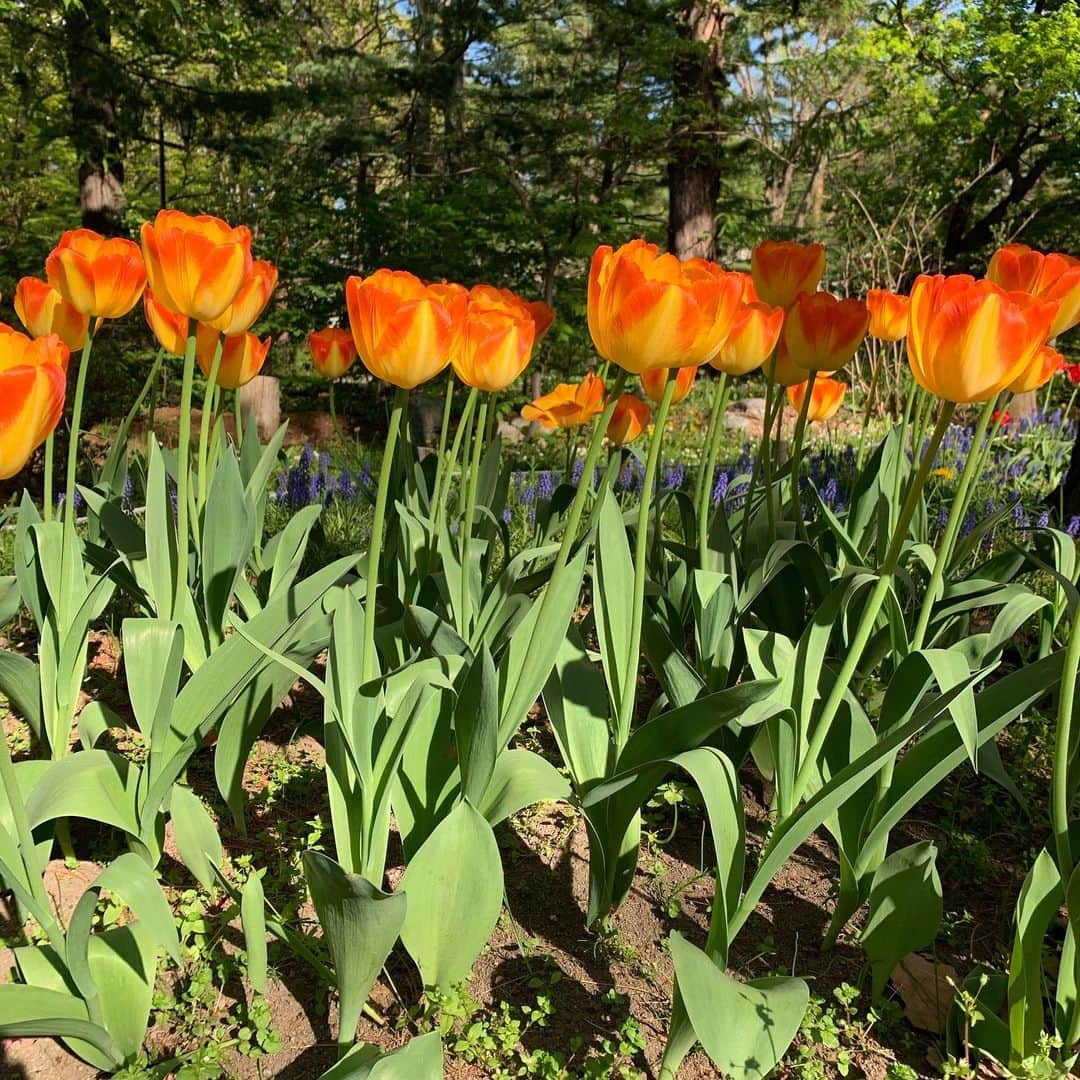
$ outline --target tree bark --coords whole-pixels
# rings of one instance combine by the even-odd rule
[[[719,78],[723,67],[725,26],[731,12],[715,0],[692,0],[677,16],[680,41],[673,65],[674,119],[671,156],[668,168],[669,205],[668,248],[680,258],[699,257],[713,259],[716,253],[716,216],[720,177],[719,135],[717,130]]]
[[[117,120],[117,67],[111,50],[111,20],[109,10],[101,0],[86,0],[81,4],[67,5],[64,18],[68,75],[68,92],[71,109],[71,139],[79,159],[78,178],[82,226],[108,235],[119,235],[125,232],[121,217],[124,204],[124,166]]]

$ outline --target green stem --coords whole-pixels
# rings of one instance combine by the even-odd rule
[[[628,656],[617,721],[617,745],[620,752],[629,738],[636,697],[636,688],[642,626],[643,622],[649,513],[652,491],[655,480],[662,437],[676,382],[669,378],[656,414],[655,425],[648,453],[643,488],[639,505],[634,558],[634,576],[631,631],[628,646]]]
[[[918,501],[938,448],[955,411],[955,404],[943,401],[938,420],[929,445],[902,507],[889,547],[882,564],[878,580],[864,607],[855,633],[847,648],[843,663],[815,726],[807,751],[793,785],[790,806],[797,807],[813,773],[845,694],[861,659],[891,584]]]
[[[881,370],[885,363],[884,354],[875,344],[873,348],[874,356],[874,365],[866,399],[864,403],[864,414],[857,447],[856,458],[856,472],[861,471],[864,459],[865,441],[875,397],[880,378]]]
[[[54,433],[50,433],[45,442],[45,451],[43,485],[43,508],[42,517],[44,521],[48,522],[52,520],[54,509],[53,502],[54,498],[53,487],[54,482],[53,478],[55,450]]]
[[[772,430],[776,417],[774,413],[774,395],[778,396],[780,403],[779,410],[782,414],[783,393],[777,393],[779,389],[773,378],[768,377],[766,385],[765,406],[765,425],[763,431],[763,473],[765,485],[765,497],[770,543],[776,538],[776,523],[772,499]]]
[[[451,416],[455,379],[452,371],[448,375],[441,421],[436,472],[432,492],[433,499],[441,489],[443,475],[445,467],[445,459],[449,425]],[[433,517],[434,507],[430,508]]]
[[[64,556],[61,562],[61,578],[59,598],[59,607],[62,619],[68,619],[68,597],[70,589],[71,566],[74,556],[65,553],[74,551],[77,543],[75,515],[75,491],[80,435],[80,426],[93,339],[93,334],[88,334],[81,353],[72,415],[67,459],[66,482],[64,501],[63,532]]]
[[[726,405],[730,384],[727,372],[722,372],[714,392],[713,405],[705,456],[700,477],[701,483],[696,494],[699,564],[702,569],[706,567],[708,552],[708,534],[714,473],[718,455],[720,438],[723,430],[722,418]]]
[[[378,669],[375,646],[376,601],[379,577],[379,568],[387,503],[395,453],[403,416],[408,406],[409,390],[398,387],[395,393],[377,488],[374,515],[368,553],[365,593],[364,645],[362,659],[362,681],[366,683],[377,675]]]
[[[198,496],[197,505],[200,511],[204,507],[207,493],[209,464],[208,457],[208,446],[211,414],[213,410],[213,398],[218,376],[223,348],[223,338],[219,335],[217,341],[205,390],[200,422],[198,468]]]
[[[233,391],[233,404],[234,422],[236,430],[237,449],[242,448],[244,435],[243,426],[243,416],[242,418],[239,396],[239,389]]]
[[[446,468],[443,476],[442,487],[436,491],[436,505],[434,513],[433,526],[434,535],[438,537],[440,524],[445,513],[445,508],[464,437],[471,424],[474,409],[479,396],[479,390],[471,388],[455,434]]]
[[[339,427],[336,410],[335,393],[335,382],[332,380],[329,385],[328,396],[330,417],[335,440],[339,443],[343,441],[343,437]]]
[[[179,406],[179,422],[177,456],[177,525],[176,576],[172,612],[172,619],[179,622],[182,603],[181,599],[188,587],[189,535],[189,508],[191,413],[195,359],[196,336],[192,326],[186,344],[181,395]]]
[[[973,484],[981,469],[983,459],[982,446],[997,400],[996,395],[984,404],[969,453],[954,496],[943,538],[937,549],[931,574],[923,599],[911,646],[912,652],[923,648],[933,608],[942,585],[946,568],[951,558],[958,534],[966,513]]]
[[[471,572],[470,565],[472,536],[476,506],[478,481],[482,451],[484,445],[489,402],[486,396],[481,401],[474,435],[471,462],[467,485],[465,511],[461,524],[462,534],[461,601],[460,609],[461,613],[460,631],[464,640],[469,640],[471,617]]]
[[[809,409],[817,374],[813,369],[809,374],[793,438],[790,485],[790,494],[795,522],[801,527],[802,520],[801,497],[799,485],[801,458]]]
[[[1052,781],[1051,814],[1059,872],[1063,886],[1068,886],[1073,870],[1073,858],[1069,833],[1069,769],[1074,753],[1071,735],[1075,709],[1075,696],[1080,664],[1080,607],[1075,612],[1064,661],[1060,686]]]

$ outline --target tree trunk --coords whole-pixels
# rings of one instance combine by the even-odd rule
[[[1008,411],[1012,417],[1019,419],[1032,415],[1037,410],[1037,394],[1035,390],[1021,393],[1014,394],[1009,402]]]
[[[716,255],[716,214],[720,177],[720,160],[717,126],[717,90],[723,62],[724,31],[730,12],[713,0],[692,0],[677,16],[680,43],[674,59],[673,87],[675,100],[671,156],[668,168],[669,204],[668,247],[679,258],[700,257],[711,259]]]
[[[250,423],[250,419],[253,415],[257,425],[260,441],[266,443],[277,430],[281,423],[280,400],[280,384],[277,377],[259,375],[238,390],[238,405],[245,431]]]
[[[67,5],[64,17],[68,74],[68,92],[72,117],[71,139],[78,157],[78,176],[82,225],[107,235],[124,234],[121,216],[124,204],[124,168],[117,121],[117,66],[112,55],[110,12],[101,0],[85,0],[80,4]]]

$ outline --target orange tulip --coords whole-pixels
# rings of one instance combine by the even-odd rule
[[[69,356],[69,349],[56,334],[33,339],[7,328],[0,335],[0,480],[7,479],[21,471],[34,451],[53,432],[62,415],[66,388],[66,372]]]
[[[181,357],[185,356],[189,322],[188,317],[171,310],[159,302],[149,287],[143,294],[144,310],[147,323],[161,347],[170,354]]]
[[[527,421],[540,423],[548,429],[575,427],[587,423],[605,409],[605,393],[603,381],[596,374],[588,373],[580,384],[560,384],[551,392],[538,398],[522,409],[522,417]]]
[[[265,260],[253,260],[248,274],[232,302],[218,318],[209,320],[209,324],[226,336],[235,336],[248,330],[262,314],[272,296],[278,280],[277,267]]]
[[[834,416],[839,409],[848,385],[828,377],[815,377],[806,419],[810,422],[827,420]],[[808,383],[804,382],[787,387],[787,397],[792,407],[799,413],[802,409]]]
[[[781,337],[778,348],[763,364],[763,369],[768,377],[780,385],[787,387],[806,381],[807,370],[796,363],[791,357],[784,346],[783,338]]]
[[[328,328],[311,332],[308,337],[308,345],[313,365],[318,374],[327,379],[334,380],[340,377],[351,367],[357,356],[357,351],[350,332],[342,328]]]
[[[866,305],[870,315],[869,334],[880,341],[895,341],[903,339],[907,335],[908,329],[910,301],[908,297],[894,293],[885,289],[872,289],[867,292]]]
[[[742,295],[742,275],[727,272],[701,258],[681,262],[672,254],[660,254],[657,246],[638,239],[614,250],[605,244],[597,249],[592,259],[588,290],[588,324],[598,354],[636,375],[650,369],[693,366],[711,361],[728,335]]]
[[[33,337],[42,337],[56,333],[70,350],[80,349],[85,343],[90,317],[80,313],[55,289],[45,281],[31,277],[24,277],[18,282],[13,300],[15,310],[24,325]]]
[[[608,440],[619,445],[626,445],[637,439],[647,428],[651,415],[650,405],[634,394],[622,394],[617,401],[606,433]]]
[[[718,353],[711,362],[713,367],[732,376],[742,375],[761,367],[773,352],[779,339],[784,319],[784,310],[756,300],[744,300],[736,315],[729,335]]]
[[[828,292],[799,293],[786,314],[781,339],[783,352],[796,364],[805,370],[832,372],[840,369],[850,361],[866,334],[870,316],[864,303],[853,299],[838,299]]]
[[[216,383],[219,387],[234,390],[244,386],[258,375],[265,361],[271,342],[269,335],[261,343],[255,334],[245,333],[222,338],[222,351]],[[196,357],[204,377],[209,378],[212,368],[212,364],[219,337],[217,331],[204,324],[200,324],[197,331]]]
[[[642,372],[640,377],[643,388],[647,397],[657,405],[661,402],[669,375],[669,369],[659,368]],[[677,369],[675,373],[675,388],[672,394],[671,403],[675,404],[683,400],[689,393],[694,384],[698,369],[697,365]]]
[[[754,248],[751,255],[751,272],[758,299],[773,305],[787,309],[801,292],[810,293],[816,290],[824,271],[826,258],[824,245],[816,243],[805,245],[789,242],[763,241]]]
[[[1037,390],[1046,384],[1056,372],[1065,366],[1065,359],[1061,353],[1049,346],[1044,346],[1034,357],[1029,365],[1008,388],[1012,393],[1022,393]]]
[[[350,277],[346,284],[346,299],[352,333],[360,358],[369,371],[378,378],[401,388],[410,389],[434,377],[446,367],[456,346],[468,303],[468,293],[463,287],[446,283],[428,285],[409,272],[381,269],[366,278]]]
[[[1023,292],[1007,292],[990,281],[977,281],[969,275],[919,275],[912,289],[908,355],[913,375],[922,387],[942,399],[960,404],[985,401],[1017,381],[1045,345],[1058,310],[1058,304],[1037,299]]]
[[[508,290],[500,290],[484,284],[470,289],[468,307],[452,360],[456,375],[468,386],[485,391],[497,391],[505,389],[524,371],[531,359],[534,344],[551,325],[555,314],[548,305],[541,303],[530,305]]]
[[[159,302],[178,314],[204,322],[219,320],[235,301],[252,271],[251,234],[246,226],[231,227],[220,219],[206,215],[192,216],[177,210],[161,210],[152,223],[144,223],[141,231],[142,247],[150,286]]]
[[[122,238],[106,238],[93,230],[79,229],[64,233],[46,261],[48,283],[81,315],[102,318],[118,318],[128,313],[138,300],[146,284],[146,269],[137,244]]]
[[[987,278],[1009,292],[1021,291],[1045,301],[1057,301],[1060,305],[1051,327],[1050,338],[1055,337],[1080,323],[1080,259],[1057,253],[1044,254],[1022,244],[1009,244],[993,254],[987,272]]]

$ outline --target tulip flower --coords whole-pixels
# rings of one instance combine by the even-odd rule
[[[819,377],[815,379],[807,412],[807,421],[812,422],[827,420],[833,417],[839,409],[848,385],[828,377]],[[797,412],[801,413],[808,383],[805,381],[787,388],[788,401]]]
[[[1044,301],[1056,301],[1059,306],[1048,337],[1053,338],[1080,323],[1080,259],[1057,253],[1044,254],[1022,244],[1008,244],[993,254],[987,272],[987,278],[1008,292],[1024,292]]]
[[[1065,366],[1064,357],[1056,350],[1049,346],[1045,346],[1036,353],[1028,366],[1007,389],[1016,394],[1037,390],[1046,384],[1056,372]]]
[[[403,389],[411,389],[439,374],[450,362],[463,323],[468,302],[468,293],[462,286],[448,284],[426,284],[410,272],[381,269],[366,278],[350,277],[346,284],[346,298],[351,330],[361,360],[370,372],[381,380]]]
[[[779,307],[773,307],[761,301],[744,301],[736,313],[729,335],[711,362],[713,367],[732,376],[746,374],[762,366],[772,354],[780,337],[785,312]]]
[[[21,471],[34,451],[54,430],[62,416],[66,389],[66,372],[69,356],[68,348],[56,333],[33,340],[15,331],[0,332],[0,480],[7,479]]]
[[[168,353],[182,358],[185,354],[189,322],[187,316],[174,312],[158,301],[152,290],[148,288],[143,294],[144,310],[147,323],[159,344]]]
[[[33,277],[23,277],[17,284],[13,302],[16,313],[32,337],[42,337],[56,333],[70,350],[76,350],[82,347],[86,339],[90,317],[79,312],[55,289],[47,282]]]
[[[202,323],[220,319],[235,301],[252,272],[251,233],[246,226],[232,227],[218,218],[206,215],[192,216],[177,210],[161,210],[153,221],[142,225],[141,238],[149,284],[159,302],[174,312]]]
[[[908,329],[910,302],[909,298],[884,289],[872,289],[867,292],[866,305],[869,312],[869,334],[880,341],[899,341],[907,335]]]
[[[657,246],[637,239],[615,250],[605,244],[597,249],[592,259],[588,290],[588,324],[594,344],[601,357],[636,375],[653,368],[696,366],[710,361],[718,352],[730,330],[743,292],[742,275],[724,271],[712,263],[697,258],[682,263],[672,254],[660,254]]]
[[[548,305],[541,302],[529,304],[508,290],[500,290],[487,285],[479,285],[470,290],[465,317],[452,359],[454,370],[460,380],[472,388],[491,392],[503,390],[518,378],[530,362],[533,348],[553,322],[554,312]]]
[[[986,401],[1014,383],[1026,371],[1045,344],[1058,311],[1057,303],[1040,300],[1022,292],[1008,292],[990,281],[977,281],[969,275],[921,275],[912,287],[908,355],[912,373],[919,385],[941,399],[958,404]]]
[[[778,348],[764,364],[763,369],[769,377],[779,385],[787,387],[806,381],[807,370],[796,363],[787,352],[782,335]]]
[[[208,321],[211,326],[226,336],[236,336],[250,329],[264,311],[277,285],[278,275],[277,267],[265,260],[253,260],[250,269],[233,301],[218,318]]]
[[[146,284],[147,274],[137,243],[121,238],[106,238],[93,230],[79,229],[63,233],[58,244],[46,259],[46,271],[49,284],[81,315],[100,318],[118,318],[128,313],[138,300]]]
[[[1073,385],[1080,386],[1080,363],[1068,365],[1064,369],[1069,382]]]
[[[634,394],[623,394],[618,398],[605,434],[611,442],[620,445],[626,445],[637,439],[647,428],[651,415],[650,405]]]
[[[669,369],[659,368],[642,372],[640,378],[645,394],[656,405],[661,402],[669,375]],[[674,374],[675,384],[671,399],[672,404],[682,401],[689,393],[694,384],[698,370],[697,366],[678,368]]]
[[[548,429],[576,427],[586,423],[603,411],[605,404],[604,383],[597,375],[589,373],[580,384],[560,384],[550,393],[542,396],[523,408],[521,415],[527,421],[538,422]]]
[[[765,241],[756,246],[751,255],[751,272],[758,299],[774,306],[788,308],[800,293],[814,293],[824,272],[826,258],[824,245],[816,243],[806,245],[790,242]]]
[[[222,349],[216,381],[217,386],[227,389],[235,390],[245,385],[258,375],[265,361],[271,342],[269,335],[261,343],[256,335],[248,332],[222,338]],[[216,330],[204,324],[199,324],[196,341],[196,357],[203,375],[209,379],[219,335]]]
[[[1011,413],[1007,410],[1003,412],[999,410],[992,410],[990,421],[992,425],[999,425],[1003,427],[1007,426],[1011,423],[1012,419]]]
[[[869,314],[864,303],[853,299],[838,299],[828,292],[799,293],[787,311],[781,336],[782,352],[799,367],[808,371],[834,372],[845,366],[851,359],[865,336],[869,320]]]
[[[313,366],[319,375],[330,380],[336,380],[350,368],[358,355],[350,332],[342,328],[327,328],[322,330],[311,332],[308,337],[308,344]]]

